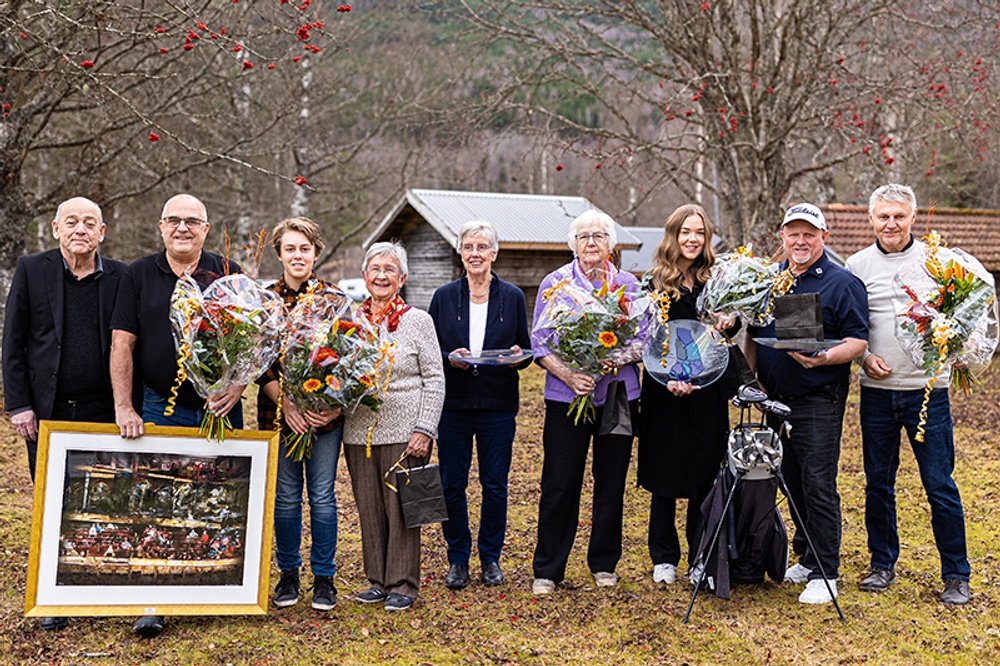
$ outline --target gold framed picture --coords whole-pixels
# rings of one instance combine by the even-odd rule
[[[266,614],[273,521],[273,503],[280,432],[240,430],[227,434],[225,442],[209,441],[194,428],[146,426],[143,438],[123,440],[116,425],[45,421],[40,422],[25,612],[27,616],[187,615]]]

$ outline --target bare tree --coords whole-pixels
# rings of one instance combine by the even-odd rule
[[[832,184],[846,180],[840,190],[853,194],[889,178],[931,177],[944,152],[962,151],[979,160],[996,133],[991,124],[997,110],[996,88],[985,83],[997,64],[997,9],[987,2],[916,2],[889,0],[462,0],[463,14],[502,58],[487,64],[493,89],[485,101],[490,109],[506,111],[520,132],[557,128],[559,138],[552,149],[589,157],[604,176],[629,192],[627,212],[667,185],[693,201],[703,192],[718,195],[729,224],[723,231],[731,242],[768,239],[782,208],[794,197],[829,192]]]

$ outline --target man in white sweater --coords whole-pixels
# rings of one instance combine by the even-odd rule
[[[967,554],[964,515],[960,494],[952,476],[954,465],[954,444],[948,392],[949,375],[945,372],[934,384],[929,401],[924,442],[915,439],[927,376],[915,365],[895,337],[897,305],[908,300],[894,282],[894,277],[903,265],[923,261],[924,244],[913,237],[911,229],[916,217],[916,197],[909,185],[889,184],[876,189],[870,197],[869,216],[877,241],[849,258],[845,266],[864,281],[868,295],[871,332],[859,376],[861,388],[860,413],[866,481],[865,519],[871,556],[870,570],[859,586],[862,591],[884,592],[894,580],[899,548],[894,484],[900,460],[901,429],[906,430],[931,508],[932,528],[939,553],[944,588],[939,600],[951,604],[967,604],[970,597],[970,566]]]

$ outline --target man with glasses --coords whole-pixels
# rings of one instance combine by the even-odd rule
[[[97,248],[104,239],[106,229],[100,208],[90,199],[75,197],[60,204],[51,223],[53,235],[58,242],[58,248],[19,258],[6,304],[3,340],[3,372],[5,407],[17,432],[26,440],[30,474],[34,479],[39,418],[72,421],[113,422],[114,412],[108,366],[110,343],[109,326],[118,286],[127,269],[125,264],[100,256]],[[47,617],[40,620],[42,630],[58,630],[67,625],[66,617]]]
[[[199,427],[207,407],[221,417],[228,414],[235,429],[244,427],[240,399],[245,386],[236,385],[206,404],[188,380],[179,388],[173,415],[164,414],[177,372],[176,355],[169,316],[170,302],[178,277],[188,271],[203,288],[222,275],[241,271],[239,266],[218,255],[202,251],[209,228],[206,209],[201,201],[189,194],[179,194],[168,200],[163,208],[159,227],[165,250],[140,259],[131,264],[121,286],[111,322],[112,335],[110,368],[114,397],[116,421],[124,438],[133,439],[143,436],[145,422],[161,425]],[[156,637],[165,627],[164,617],[145,616],[138,619],[133,628],[134,633],[145,638]],[[132,401],[133,374],[137,371],[143,387],[141,416],[135,411]]]

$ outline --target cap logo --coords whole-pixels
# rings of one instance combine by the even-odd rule
[[[786,216],[787,217],[791,215],[805,214],[816,219],[819,219],[819,215],[813,210],[809,207],[803,206],[797,206],[792,208],[787,211]]]

